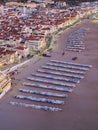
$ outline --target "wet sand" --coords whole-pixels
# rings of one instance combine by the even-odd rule
[[[87,21],[85,22],[80,24],[69,29],[61,35],[58,38],[56,45],[53,52],[51,53],[52,57],[37,57],[33,58],[29,65],[25,65],[22,69],[21,67],[20,73],[16,76],[16,80],[14,82],[12,86],[12,90],[5,95],[0,101],[0,130],[98,130],[98,75],[98,43],[98,23],[94,23]],[[72,61],[73,56],[78,58],[73,62],[79,63],[90,64],[94,66],[88,71],[87,72],[84,79],[82,79],[72,93],[68,94],[69,96],[68,98],[64,99],[65,103],[65,104],[60,107],[64,110],[61,112],[54,112],[39,110],[27,108],[25,108],[17,106],[12,106],[7,103],[10,101],[15,101],[12,96],[15,94],[19,94],[18,90],[17,89],[21,87],[22,88],[23,88],[22,83],[27,80],[25,79],[32,74],[30,73],[35,73],[37,69],[51,59],[56,59],[64,61]],[[74,30],[78,29],[80,27],[85,27],[90,28],[90,31],[86,34],[85,39],[86,48],[84,51],[80,52],[65,51],[65,53],[62,57],[62,52],[64,49],[67,38],[70,33]]]

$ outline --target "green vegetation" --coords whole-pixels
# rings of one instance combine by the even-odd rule
[[[55,3],[59,1],[63,1],[69,4],[70,5],[77,5],[81,3],[82,2],[93,2],[98,0],[53,0],[54,2]]]
[[[47,36],[46,39],[46,48],[50,48],[49,47],[51,44],[52,39],[52,35],[51,34]]]
[[[18,2],[25,3],[29,0],[18,0]]]

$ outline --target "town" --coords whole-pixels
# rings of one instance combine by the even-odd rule
[[[7,69],[8,70],[13,66],[16,64],[20,64],[20,63],[25,61],[37,54],[43,54],[46,49],[52,48],[53,44],[52,42],[55,38],[58,33],[72,26],[77,23],[82,21],[82,19],[87,18],[91,15],[96,13],[97,11],[98,13],[98,7],[97,2],[93,3],[94,4],[87,3],[83,3],[79,6],[73,7],[66,7],[66,3],[58,3],[56,7],[51,7],[51,2],[53,1],[47,2],[46,0],[46,2],[38,4],[34,3],[30,4],[29,3],[25,5],[21,3],[13,2],[9,2],[5,5],[0,7],[1,11],[0,18],[1,16],[0,22],[0,26],[1,30],[0,35],[0,66],[1,70]]]

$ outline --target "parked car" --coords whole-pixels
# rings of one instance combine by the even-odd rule
[[[46,53],[43,53],[42,56],[47,57],[51,57],[51,55]]]
[[[11,76],[17,74],[18,74],[18,70],[15,70],[8,73],[11,75]]]

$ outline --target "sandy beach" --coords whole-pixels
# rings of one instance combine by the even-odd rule
[[[0,130],[98,130],[98,73],[97,75],[98,69],[98,23],[94,23],[90,21],[86,20],[85,21],[68,29],[62,34],[57,37],[57,41],[54,48],[51,53],[52,57],[45,57],[37,56],[32,59],[29,64],[27,64],[18,71],[20,71],[18,75],[16,75],[15,80],[13,80],[12,88],[0,101]],[[26,108],[18,106],[13,106],[7,103],[10,101],[20,101],[20,99],[14,99],[12,95],[19,94],[18,88],[24,88],[23,83],[27,81],[27,77],[31,75],[31,73],[36,73],[37,69],[38,69],[47,62],[52,59],[54,60],[69,61],[77,63],[86,64],[92,65],[93,67],[89,69],[85,75],[85,78],[81,80],[79,84],[76,85],[76,88],[74,88],[72,93],[69,93],[67,98],[64,98],[65,104],[60,106],[63,110],[62,111],[54,112],[47,111],[28,108]],[[64,50],[66,43],[67,39],[71,32],[81,27],[85,27],[90,29],[85,36],[85,43],[86,49],[81,52],[64,51],[66,52],[63,56],[62,53]],[[77,59],[73,61],[72,59],[73,57],[77,57]],[[47,103],[40,103],[42,106],[43,104],[47,105]],[[45,90],[40,88],[39,90]],[[36,104],[40,104],[35,102],[34,102]],[[31,101],[27,101],[30,102],[31,104]],[[49,105],[52,106],[54,105]]]

